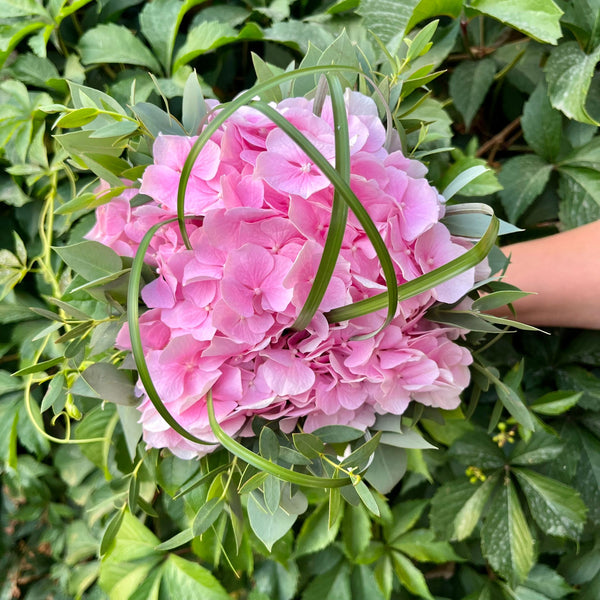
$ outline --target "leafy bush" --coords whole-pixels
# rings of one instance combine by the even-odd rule
[[[343,0],[333,3],[298,1],[204,3],[192,0],[38,2],[34,0],[0,0],[0,161],[0,210],[6,225],[0,233],[0,332],[0,470],[2,482],[1,598],[235,598],[257,600],[380,598],[591,600],[600,597],[600,334],[573,330],[502,334],[502,325],[478,319],[469,340],[477,358],[462,408],[447,412],[412,408],[400,423],[414,433],[397,446],[383,444],[393,471],[387,503],[375,492],[362,504],[357,496],[315,489],[304,497],[289,495],[286,517],[266,518],[255,495],[242,503],[236,489],[268,486],[256,471],[230,471],[226,451],[188,462],[140,445],[130,372],[110,367],[122,357],[112,346],[122,321],[106,310],[120,311],[129,264],[82,241],[94,222],[93,208],[109,199],[94,193],[98,176],[120,189],[123,178],[137,180],[150,159],[138,132],[195,130],[193,106],[203,97],[228,100],[251,85],[296,66],[352,64],[376,77],[408,154],[428,163],[430,179],[441,191],[470,167],[492,166],[458,191],[460,201],[490,204],[498,215],[525,229],[511,239],[527,239],[600,219],[600,150],[597,64],[600,58],[600,10],[592,0],[532,0],[521,5],[507,0]],[[295,81],[294,93],[305,94],[318,82],[312,78]],[[430,318],[463,325],[456,314],[441,310]],[[312,437],[292,448],[311,457]],[[263,99],[278,102],[285,88],[272,88]],[[269,454],[269,433],[255,450]]]

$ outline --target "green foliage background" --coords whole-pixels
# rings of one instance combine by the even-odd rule
[[[445,415],[415,411],[403,422],[420,432],[409,445],[382,445],[403,480],[388,494],[389,508],[375,492],[378,517],[354,496],[330,513],[336,495],[317,490],[307,494],[310,509],[286,525],[284,517],[262,523],[261,496],[250,495],[244,508],[259,535],[236,529],[236,514],[243,512],[239,495],[225,495],[221,453],[196,463],[137,448],[131,406],[114,404],[102,380],[115,376],[88,358],[106,354],[121,324],[103,318],[93,298],[74,288],[127,266],[109,265],[112,256],[87,261],[83,246],[75,247],[92,225],[94,173],[118,184],[125,171],[134,179],[142,166],[124,163],[117,157],[141,122],[157,131],[173,125],[151,106],[166,107],[187,126],[190,113],[181,97],[215,97],[226,101],[254,83],[254,68],[262,80],[294,64],[344,64],[348,60],[378,68],[406,149],[429,165],[431,180],[442,190],[466,168],[489,164],[497,174],[484,173],[461,190],[459,200],[489,203],[499,215],[525,229],[508,240],[542,236],[600,218],[600,80],[596,74],[600,53],[600,3],[596,0],[385,0],[204,2],[197,0],[74,0],[0,0],[0,212],[4,226],[0,232],[0,475],[0,598],[168,599],[329,600],[363,599],[596,600],[600,595],[600,333],[569,330],[513,333],[496,340],[494,332],[470,334],[480,364],[461,409]],[[71,159],[73,129],[97,118],[100,109],[107,128],[86,151]],[[440,20],[430,50],[414,36],[435,19]],[[57,370],[64,360],[81,356],[79,369]],[[76,444],[60,443],[72,423]],[[111,381],[120,398],[130,381]],[[83,86],[105,92],[88,100]],[[268,433],[258,450],[269,454]],[[57,439],[51,442],[39,432],[43,427]],[[98,159],[114,147],[114,160]],[[275,522],[285,532],[267,531]],[[138,106],[133,114],[121,107]]]

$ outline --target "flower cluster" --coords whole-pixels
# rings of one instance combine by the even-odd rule
[[[211,388],[217,420],[229,435],[251,435],[250,420],[255,416],[278,420],[282,429],[288,431],[302,418],[305,432],[330,424],[343,424],[363,429],[373,424],[377,413],[401,414],[411,401],[449,409],[456,407],[469,378],[470,352],[454,342],[461,331],[430,323],[422,317],[434,301],[457,302],[474,284],[473,270],[400,304],[392,324],[370,339],[356,340],[357,336],[377,330],[385,319],[385,310],[345,322],[329,324],[325,312],[380,293],[386,289],[381,267],[372,245],[356,218],[350,213],[338,261],[322,302],[308,328],[300,333],[290,328],[304,305],[319,264],[328,230],[334,187],[306,155],[286,134],[259,112],[246,106],[229,118],[203,148],[191,172],[186,194],[185,212],[199,217],[187,224],[192,250],[185,247],[176,222],[162,227],[153,239],[146,259],[158,276],[141,290],[147,311],[139,318],[145,355],[154,384],[168,410],[185,429],[203,440],[216,441],[209,427],[205,396]],[[391,254],[399,283],[409,281],[459,256],[466,249],[439,221],[443,211],[443,198],[426,182],[424,165],[385,147],[386,133],[372,100],[356,92],[345,92],[350,142],[351,188],[374,221]],[[97,209],[97,223],[87,238],[102,242],[124,256],[133,256],[145,232],[153,225],[175,215],[180,174],[195,138],[159,135],[153,146],[154,163],[146,168],[139,191],[153,201],[131,207],[130,199],[139,192],[132,188]],[[312,100],[293,98],[281,102],[274,108],[303,133],[332,164],[335,159],[335,139],[331,103],[326,101],[320,116],[314,114]],[[140,408],[145,440],[151,447],[168,447],[181,458],[200,455],[208,449],[185,440],[164,423],[140,385]],[[118,337],[120,347],[129,347],[127,326]]]

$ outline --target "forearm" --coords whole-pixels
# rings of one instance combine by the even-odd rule
[[[548,237],[507,246],[502,250],[512,258],[503,281],[535,294],[513,303],[517,314],[517,320],[537,326],[559,326],[594,329],[600,329],[600,220],[584,226]],[[502,316],[510,316],[508,310],[496,312]]]

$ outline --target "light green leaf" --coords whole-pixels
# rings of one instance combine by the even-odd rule
[[[164,598],[196,598],[204,600],[230,600],[230,597],[215,577],[206,569],[197,563],[188,561],[174,554],[170,554],[165,564],[161,584],[161,595],[164,591]]]
[[[394,569],[402,586],[414,594],[428,600],[434,600],[429,590],[423,573],[413,564],[409,558],[397,551],[392,551],[392,557]]]
[[[442,195],[448,200],[456,194],[463,196],[485,196],[503,189],[495,173],[488,167],[485,160],[468,156],[463,156],[449,167],[442,179],[439,186],[440,190],[444,190]],[[462,184],[459,178],[464,174],[472,173],[476,176]],[[481,171],[468,171],[475,167],[479,167]]]
[[[561,175],[561,179],[565,177],[573,181],[580,188],[600,207],[600,171],[593,169],[569,166],[562,166],[558,168]],[[577,192],[582,193],[574,186],[570,187]]]
[[[545,83],[541,82],[530,96],[524,107],[521,123],[525,139],[535,152],[548,162],[553,162],[556,158],[560,149],[562,118],[560,113],[551,106]]]
[[[488,58],[476,61],[464,61],[459,64],[450,76],[449,89],[454,105],[463,117],[467,128],[469,128],[473,119],[481,106],[488,91],[493,82],[496,71],[496,63],[491,59]]]
[[[415,9],[419,3],[419,0],[362,0],[357,11],[364,19],[364,26],[371,31],[387,46],[395,38],[394,45],[398,45],[405,35],[406,29]]]
[[[583,530],[586,518],[587,509],[576,490],[564,484],[529,470],[519,468],[514,471],[526,497],[532,514],[542,531],[550,535],[578,539]]]
[[[407,454],[404,448],[380,444],[373,455],[373,459],[366,472],[365,478],[376,490],[382,494],[386,494],[390,492],[402,478],[406,472],[407,464]]]
[[[164,69],[165,73],[169,73],[174,43],[180,21],[179,15],[184,4],[183,0],[154,0],[151,2],[145,3],[139,17],[141,30],[145,37],[151,45],[155,54],[160,61]]]
[[[19,17],[36,16],[45,17],[48,21],[50,17],[41,4],[35,0],[0,0],[0,13],[3,19]]]
[[[464,0],[420,0],[413,11],[405,31],[411,31],[414,26],[423,21],[432,17],[444,15],[450,16],[455,18],[459,16],[463,7]]]
[[[161,556],[154,548],[159,544],[159,539],[135,517],[126,510],[123,513],[123,518],[115,538],[115,545],[110,549],[106,558],[113,562],[130,562],[153,556]]]
[[[250,525],[256,535],[270,552],[274,543],[282,537],[291,528],[297,517],[295,514],[288,514],[280,507],[272,514],[268,511],[260,494],[255,490],[250,495],[248,501],[247,509]]]
[[[491,16],[539,41],[555,44],[562,35],[560,24],[560,18],[563,12],[552,0],[528,0],[526,4],[518,0],[470,0],[469,5],[481,13]]]
[[[425,529],[415,529],[402,535],[392,543],[393,548],[405,554],[418,561],[440,563],[462,560],[454,551],[451,545],[445,541],[436,541],[434,531]]]
[[[347,505],[344,512],[342,531],[342,540],[346,554],[350,559],[354,559],[364,551],[370,543],[371,535],[371,522],[368,513],[360,503],[358,506]]]
[[[513,587],[524,580],[533,566],[534,560],[534,551],[533,540],[526,520],[521,508],[517,494],[512,481],[506,480],[493,500],[481,531],[482,549],[483,554],[495,571],[508,580]]]
[[[119,369],[113,364],[98,362],[87,368],[82,374],[82,376],[88,384],[103,400],[123,405],[130,406],[138,403],[134,391],[134,385],[128,376],[125,371]]]
[[[295,555],[299,556],[316,552],[325,548],[335,540],[342,521],[342,514],[340,513],[331,528],[329,527],[328,518],[329,514],[327,501],[312,512],[304,522],[298,535]]]
[[[144,66],[155,72],[161,72],[160,65],[148,48],[126,27],[112,23],[108,24],[101,24],[96,27],[85,32],[79,43],[79,48],[83,64],[110,63],[121,63]]]
[[[550,392],[542,396],[530,405],[531,410],[538,414],[554,416],[562,414],[577,404],[583,394],[581,392],[577,393],[569,391],[559,390],[560,391]]]
[[[510,159],[504,163],[498,177],[503,188],[500,192],[500,199],[510,221],[515,224],[520,216],[529,208],[544,189],[549,179],[553,167],[537,155],[520,155]]]
[[[85,279],[91,281],[108,276],[122,269],[122,262],[120,258],[113,250],[102,244],[92,241],[85,241],[74,245],[57,247],[53,248],[56,252],[66,264]]]
[[[588,113],[585,106],[588,93],[597,62],[600,58],[600,46],[590,55],[584,53],[577,42],[573,41],[561,44],[553,50],[545,66],[545,70],[550,100],[553,106],[561,111],[570,118],[594,125],[599,125]]]
[[[326,29],[319,24],[294,20],[290,20],[276,23],[264,31],[264,39],[279,42],[296,47],[302,54],[306,54],[309,49],[309,45],[318,50],[319,55],[323,52],[319,49],[328,47],[334,40],[334,36]],[[307,63],[301,66],[309,66]]]

